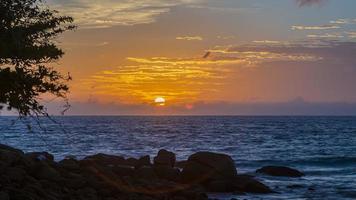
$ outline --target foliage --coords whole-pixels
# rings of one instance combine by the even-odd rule
[[[54,39],[60,34],[68,30],[75,29],[72,18],[68,16],[59,16],[57,11],[51,10],[40,0],[0,0],[0,104],[5,105],[8,110],[16,109],[21,117],[34,115],[41,115],[46,114],[45,108],[40,102],[40,96],[44,94],[51,94],[57,97],[65,98],[68,91],[68,87],[65,82],[70,80],[70,76],[66,77],[48,65],[61,58],[64,53],[56,44]],[[0,110],[4,108],[4,106],[0,106]]]

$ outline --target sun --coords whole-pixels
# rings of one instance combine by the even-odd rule
[[[160,106],[164,106],[166,102],[165,98],[161,97],[157,97],[157,99],[156,97],[154,101],[155,103],[155,104]]]

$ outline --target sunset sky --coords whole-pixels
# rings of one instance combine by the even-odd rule
[[[67,114],[105,114],[109,115],[152,114],[314,114],[345,114],[356,113],[356,11],[356,1],[350,0],[174,0],[47,0],[50,7],[75,18],[78,29],[73,32],[67,33],[58,38],[58,42],[67,54],[54,66],[62,72],[70,72],[74,80],[70,82],[71,92],[69,96],[72,108]],[[48,106],[53,110],[61,104],[55,101]],[[163,98],[165,102],[154,102]]]

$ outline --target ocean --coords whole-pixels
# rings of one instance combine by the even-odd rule
[[[185,159],[191,154],[198,151],[208,151],[225,153],[231,155],[235,162],[239,173],[247,173],[253,175],[279,193],[268,195],[254,195],[238,196],[230,194],[223,195],[210,194],[221,199],[241,198],[247,199],[356,199],[356,117],[290,117],[286,116],[276,117],[232,116],[156,116],[98,116],[86,117],[74,116],[72,117],[55,117],[55,122],[41,119],[42,123],[40,130],[33,121],[31,131],[27,126],[28,122],[22,122],[13,117],[0,117],[0,143],[19,148],[27,152],[34,151],[46,151],[52,153],[58,161],[66,156],[71,155],[81,158],[87,155],[102,153],[121,155],[128,157],[139,157],[145,155],[153,156],[162,148],[175,152],[179,160]],[[272,177],[253,173],[257,169],[266,165],[282,165],[296,168],[304,172],[306,176],[299,178]],[[297,183],[298,187],[287,187]]]

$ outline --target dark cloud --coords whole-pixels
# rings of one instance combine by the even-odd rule
[[[326,2],[326,0],[296,0],[297,4],[301,7],[306,6],[319,5],[323,5],[321,4]]]
[[[263,52],[280,53],[302,55],[310,55],[322,58],[321,62],[325,62],[325,64],[336,63],[342,64],[344,65],[356,67],[356,58],[354,52],[356,52],[356,43],[354,42],[325,41],[319,41],[319,43],[306,43],[308,42],[298,44],[278,45],[245,45],[232,47],[227,51],[236,52],[234,51],[243,52],[251,52],[249,51],[258,52]]]
[[[337,102],[333,103],[319,102],[308,102],[303,100],[303,98],[297,98],[291,101],[270,103],[269,102],[241,103],[217,102],[214,103],[198,102],[191,104],[188,110],[187,105],[182,105],[170,106],[157,112],[157,108],[147,105],[127,105],[116,103],[107,104],[82,102],[74,102],[72,108],[65,115],[98,115],[98,113],[101,115],[151,115],[158,114],[191,115],[356,115],[356,103],[351,103]],[[55,111],[58,105],[52,103],[49,107],[51,111],[51,114],[58,115],[59,112]]]

